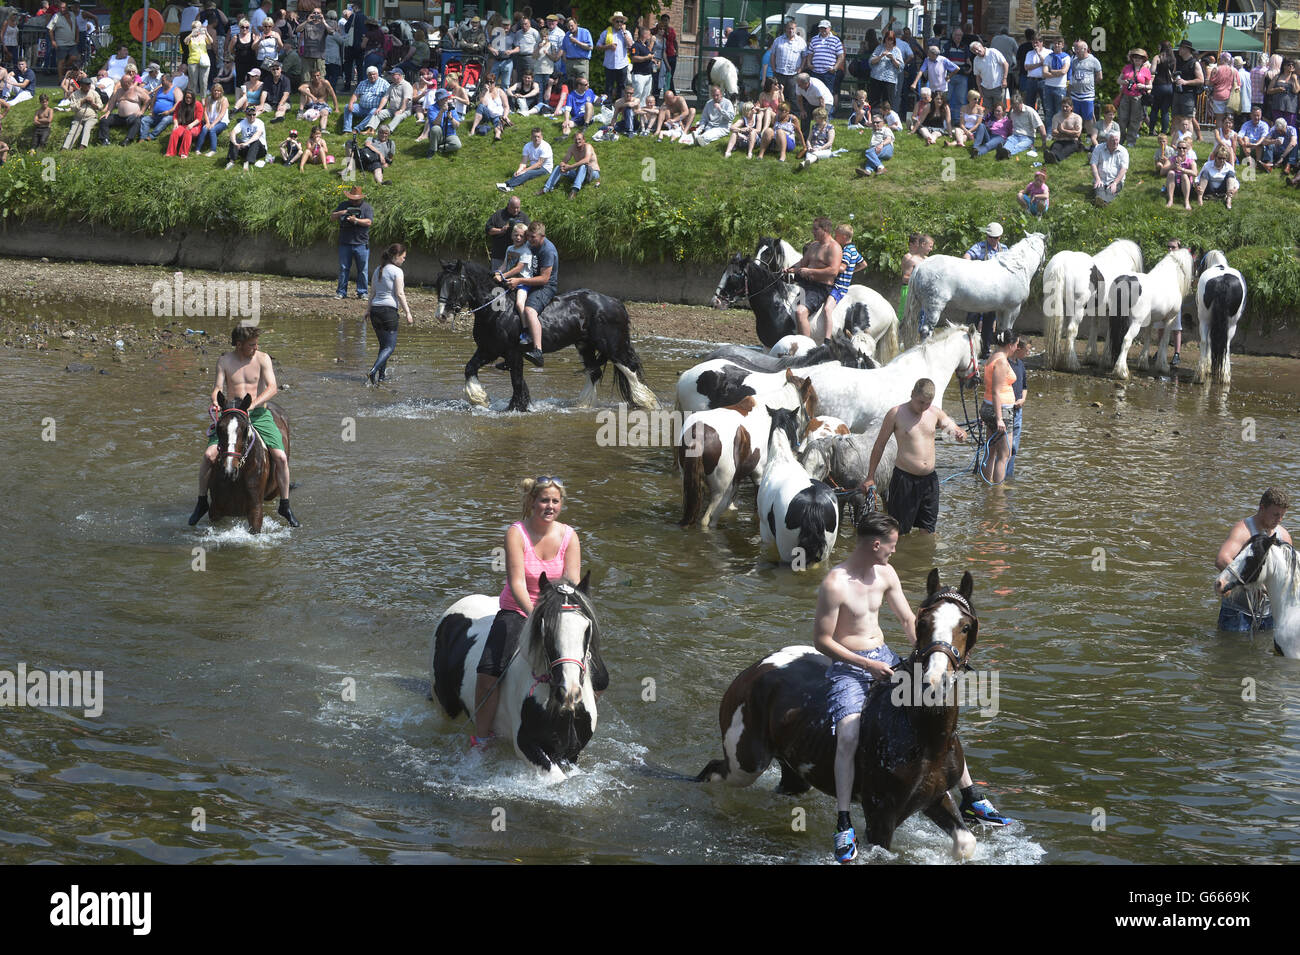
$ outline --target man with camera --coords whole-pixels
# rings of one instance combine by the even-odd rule
[[[357,298],[365,298],[368,293],[368,252],[369,230],[374,218],[373,207],[364,200],[364,195],[360,187],[354,186],[345,193],[345,198],[331,214],[331,218],[339,222],[340,227],[339,246],[339,278],[336,298],[346,299],[349,275],[354,261],[357,267],[356,292]]]
[[[299,32],[302,43],[302,56],[305,75],[310,76],[315,70],[324,74],[326,69],[325,60],[327,36],[337,31],[337,27],[327,21],[321,9],[317,8],[312,10]]]

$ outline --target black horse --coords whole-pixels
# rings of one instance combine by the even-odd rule
[[[614,362],[618,389],[625,401],[650,410],[659,406],[651,389],[644,384],[642,364],[631,342],[628,315],[621,301],[586,288],[556,296],[540,315],[543,352],[555,352],[573,344],[582,358],[587,383],[579,400],[581,405],[590,403],[608,362]],[[458,260],[443,263],[443,271],[436,281],[439,302],[438,315],[441,320],[447,310],[469,308],[474,314],[473,337],[477,349],[465,367],[466,396],[472,403],[487,406],[487,394],[477,376],[480,367],[504,356],[514,390],[507,410],[528,411],[531,397],[523,374],[523,356],[527,347],[519,343],[523,324],[514,306],[514,292],[497,283],[488,267]]]
[[[786,281],[781,263],[768,264],[771,257],[749,256],[737,253],[732,256],[715,292],[714,305],[721,308],[729,307],[735,300],[746,299],[754,312],[756,333],[765,348],[770,348],[783,337],[796,332],[794,319],[795,309],[803,297],[799,285]]]

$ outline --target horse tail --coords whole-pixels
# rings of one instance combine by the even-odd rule
[[[890,323],[886,335],[886,350],[888,354],[887,358],[883,357],[880,359],[882,363],[891,360],[899,355],[901,351],[899,337],[899,321],[895,312],[889,316]]]
[[[683,487],[683,514],[679,523],[683,528],[699,524],[707,495],[707,484],[703,458],[698,451],[703,445],[702,427],[698,422],[682,433],[681,439],[676,448],[677,459],[682,471]]]
[[[1043,282],[1044,346],[1048,367],[1054,367],[1062,344],[1062,325],[1064,318],[1064,306],[1065,284],[1064,269],[1054,263],[1050,263],[1044,273]]]
[[[615,360],[614,365],[617,373],[616,382],[624,401],[646,410],[654,410],[661,407],[653,391],[641,379],[641,367],[639,359],[629,346],[634,366],[627,365]]]
[[[921,294],[916,282],[917,275],[915,269],[909,283],[909,289],[902,324],[902,340],[905,347],[911,347],[919,342],[919,320],[922,309]]]
[[[1229,345],[1228,337],[1230,320],[1240,311],[1244,297],[1244,290],[1241,280],[1234,276],[1225,274],[1211,279],[1206,284],[1206,298],[1210,314],[1210,340],[1211,364],[1214,377],[1222,379]]]
[[[809,487],[809,505],[805,510],[801,520],[798,538],[799,546],[806,558],[807,566],[812,566],[820,563],[825,559],[827,547],[826,535],[832,530],[838,515],[838,510],[833,493],[824,485],[820,488],[815,484]],[[826,493],[820,493],[824,488]]]

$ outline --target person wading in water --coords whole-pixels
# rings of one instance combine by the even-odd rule
[[[1216,569],[1222,572],[1255,534],[1266,534],[1292,544],[1291,535],[1281,524],[1289,505],[1289,497],[1283,489],[1270,487],[1263,493],[1256,513],[1235,523],[1216,557]],[[1222,600],[1217,626],[1219,631],[1246,632],[1251,631],[1252,615],[1242,590],[1238,590]],[[1261,598],[1257,611],[1257,630],[1273,630],[1274,623],[1266,594]]]
[[[238,402],[248,395],[253,399],[248,411],[249,422],[266,445],[281,488],[286,489],[286,495],[280,498],[278,513],[292,528],[301,526],[291,511],[287,489],[291,486],[288,461],[281,434],[266,404],[278,395],[278,387],[270,357],[258,349],[259,329],[255,326],[241,324],[231,331],[233,350],[222,356],[218,363],[215,385],[211,394],[210,409],[214,422],[208,433],[208,445],[201,462],[198,501],[187,523],[192,527],[209,511],[208,488],[211,470],[218,457],[218,439],[214,418],[220,413],[218,394],[224,392],[228,399]]]

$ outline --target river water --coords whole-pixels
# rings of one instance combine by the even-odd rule
[[[716,709],[736,673],[776,647],[809,642],[818,573],[796,574],[759,561],[751,491],[741,492],[739,513],[715,532],[679,530],[680,484],[665,448],[598,447],[595,412],[575,409],[577,355],[548,357],[546,372],[527,372],[538,408],[527,416],[469,410],[459,373],[471,344],[403,330],[391,388],[361,388],[375,342],[358,321],[264,320],[263,346],[275,357],[293,430],[296,531],[271,517],[264,535],[188,526],[218,338],[206,357],[180,352],[92,362],[110,373],[64,371],[70,356],[0,351],[5,426],[0,432],[1,668],[103,670],[103,715],[65,709],[0,708],[0,842],[5,862],[259,861],[829,862],[834,802],[815,792],[794,799],[774,794],[775,772],[748,790],[729,791],[682,781],[721,753]],[[1122,389],[1103,379],[1032,371],[1017,481],[991,490],[967,474],[945,483],[938,539],[904,538],[893,561],[915,606],[932,565],[950,582],[971,569],[982,623],[973,663],[999,680],[996,716],[966,708],[960,725],[971,768],[1015,826],[979,833],[978,863],[1295,861],[1300,809],[1300,664],[1273,656],[1268,638],[1216,635],[1211,563],[1231,521],[1250,512],[1266,484],[1300,488],[1295,436],[1296,366],[1286,360],[1241,359],[1231,394],[1141,377]],[[493,553],[518,511],[517,479],[541,473],[562,475],[603,620],[611,689],[601,700],[597,734],[567,781],[543,788],[505,747],[467,755],[467,733],[426,700],[430,639],[440,613],[461,595],[500,591]],[[949,840],[919,816],[867,862],[945,862]],[[641,338],[650,384],[670,400],[674,378],[710,345]],[[941,474],[956,473],[970,452],[947,443],[939,448]],[[509,394],[505,375],[482,373],[499,408]],[[887,613],[884,628],[896,649],[906,642]],[[55,441],[41,440],[45,418],[56,419]],[[960,412],[954,383],[944,407]]]

